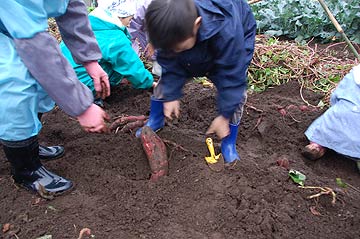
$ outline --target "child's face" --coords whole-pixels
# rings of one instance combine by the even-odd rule
[[[121,22],[125,27],[129,27],[132,19],[133,19],[133,16],[128,16],[130,17],[119,17],[119,18]]]
[[[199,17],[195,20],[193,28],[193,32],[192,36],[183,41],[176,44],[172,50],[177,53],[188,50],[194,47],[195,44],[197,39],[197,34],[201,24],[201,17]]]
[[[196,35],[193,36],[179,43],[174,46],[173,51],[177,53],[191,49],[195,45],[196,41]]]

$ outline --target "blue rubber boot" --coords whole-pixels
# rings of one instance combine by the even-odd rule
[[[236,125],[230,123],[229,125],[230,129],[230,134],[224,138],[223,139],[221,143],[221,152],[223,156],[225,163],[228,164],[235,162],[236,160],[240,160],[240,157],[237,152],[236,147],[236,143],[239,125],[240,124]]]
[[[152,97],[151,99],[150,106],[150,114],[149,119],[145,125],[145,126],[149,126],[154,132],[156,132],[163,128],[165,123],[165,119],[163,111],[163,102]],[[136,137],[140,137],[142,129],[143,128],[141,128],[136,131]]]

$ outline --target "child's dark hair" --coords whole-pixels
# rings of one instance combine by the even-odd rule
[[[198,15],[195,4],[193,0],[153,0],[149,5],[146,11],[145,18],[146,26],[150,41],[155,48],[159,48],[167,50],[171,50],[176,44],[185,40],[193,35],[193,29],[194,23]]]

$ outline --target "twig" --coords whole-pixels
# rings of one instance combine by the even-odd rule
[[[255,107],[247,103],[246,102],[245,106],[256,111],[260,113],[263,113],[263,110],[259,109],[258,109]]]
[[[252,0],[247,3],[249,4],[253,4],[261,1],[263,0]]]
[[[329,18],[337,30],[342,36],[345,40],[347,44],[355,56],[356,57],[360,60],[360,56],[359,54],[354,47],[350,41],[340,25],[335,18],[331,12],[328,7],[323,0],[318,0],[321,5],[327,14]]]
[[[311,104],[306,100],[304,98],[302,93],[304,84],[304,82],[302,82],[301,85],[300,90],[300,94],[301,98],[305,104],[306,103],[308,106],[317,107]]]
[[[295,122],[299,123],[302,122],[296,119],[296,118],[292,116],[292,114],[288,111],[287,113]]]
[[[332,201],[330,202],[334,205],[336,201],[336,193],[330,187],[326,187],[310,186],[299,186],[300,188],[307,189],[319,189],[320,191],[319,193],[312,195],[308,196],[309,199],[317,198],[321,196],[322,195],[329,195],[329,193],[332,197]]]
[[[357,188],[348,183],[346,183],[346,185],[353,189],[355,191],[359,193],[360,193],[360,190]]]
[[[164,143],[174,146],[176,148],[178,148],[186,152],[191,152],[191,151],[176,143],[172,141],[166,139],[162,139]]]
[[[253,129],[253,130],[257,128],[260,124],[263,118],[263,117],[262,113],[259,118],[257,120],[256,124]]]
[[[117,127],[115,131],[115,134],[117,134],[120,128],[121,127]]]

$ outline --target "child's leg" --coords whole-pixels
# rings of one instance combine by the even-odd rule
[[[149,126],[154,132],[156,132],[163,128],[165,124],[165,117],[163,111],[163,99],[162,101],[163,96],[162,85],[158,84],[154,89],[153,96],[151,97],[150,106],[150,115],[148,120],[145,125],[145,126]],[[142,131],[142,127],[136,131],[136,137],[140,137]]]
[[[224,158],[225,163],[234,165],[237,161],[241,159],[237,152],[236,147],[236,143],[239,125],[243,114],[243,109],[247,99],[247,95],[246,90],[245,88],[242,94],[243,94],[243,99],[236,109],[231,119],[230,120],[229,126],[230,130],[230,134],[222,140],[221,145],[221,151]]]
[[[236,125],[238,125],[240,123],[243,113],[244,105],[246,104],[247,98],[247,92],[245,92],[247,91],[243,92],[243,101],[239,104],[234,113],[231,119],[230,118],[230,123]]]

